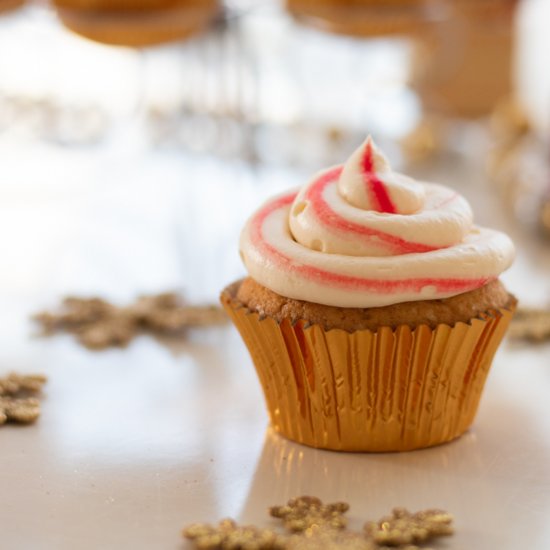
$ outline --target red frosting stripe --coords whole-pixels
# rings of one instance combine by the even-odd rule
[[[366,142],[362,163],[362,168],[367,188],[367,192],[370,197],[372,205],[372,209],[378,212],[395,214],[398,213],[391,199],[384,183],[377,177],[373,156],[372,142],[370,140]]]

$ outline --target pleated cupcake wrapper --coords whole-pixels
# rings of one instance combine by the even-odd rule
[[[313,447],[349,451],[402,451],[433,446],[453,439],[464,433],[473,422],[492,359],[512,317],[515,306],[506,309],[492,310],[466,323],[458,323],[452,327],[442,324],[433,329],[423,324],[413,329],[405,325],[396,328],[382,327],[375,332],[364,329],[351,333],[339,329],[325,330],[318,325],[307,325],[303,320],[293,324],[287,320],[279,322],[269,317],[262,318],[235,300],[229,287],[222,295],[222,303],[239,331],[251,355],[263,389],[273,428],[287,438]]]

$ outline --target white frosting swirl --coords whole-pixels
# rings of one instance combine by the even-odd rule
[[[271,200],[252,216],[242,232],[240,247],[243,260],[252,278],[268,288],[287,297],[341,307],[375,307],[408,301],[443,298],[469,291],[482,286],[508,268],[514,258],[514,247],[509,238],[502,233],[474,226],[472,212],[466,200],[454,192],[440,185],[416,181],[406,176],[392,172],[388,162],[368,138],[344,165],[321,172],[301,190]]]

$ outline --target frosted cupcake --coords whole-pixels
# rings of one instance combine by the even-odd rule
[[[493,357],[511,319],[516,301],[497,278],[513,262],[514,246],[505,234],[473,225],[472,210],[465,199],[445,186],[417,181],[394,172],[369,138],[344,164],[318,173],[306,186],[270,200],[249,219],[241,235],[240,251],[250,277],[225,288],[221,299],[249,349],[261,383],[274,430],[289,438],[314,447],[353,451],[398,451],[432,446],[458,437],[471,426]]]

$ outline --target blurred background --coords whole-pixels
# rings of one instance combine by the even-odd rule
[[[281,190],[302,184],[314,171],[342,161],[370,133],[385,151],[396,169],[458,188],[472,203],[478,222],[509,231],[518,244],[519,261],[506,278],[521,299],[526,275],[531,279],[526,299],[539,304],[550,300],[550,260],[545,239],[550,232],[550,32],[550,3],[545,0],[179,0],[0,0],[0,248],[2,255],[0,295],[10,301],[28,297],[35,305],[69,293],[98,294],[117,300],[130,300],[138,293],[178,288],[195,302],[215,302],[221,287],[244,273],[237,252],[238,235],[244,221],[261,200]]]
[[[42,417],[34,427],[3,426],[0,485],[8,496],[0,514],[2,549],[176,548],[183,523],[229,517],[264,525],[264,508],[299,494],[317,494],[326,501],[350,500],[355,519],[380,517],[394,506],[447,509],[457,516],[456,548],[550,548],[548,364],[550,325],[550,0],[0,0],[0,378],[10,371],[47,373]],[[256,376],[245,348],[233,326],[195,328],[166,340],[140,333],[127,347],[92,353],[70,334],[41,339],[31,314],[56,308],[64,295],[100,296],[120,306],[131,304],[141,294],[178,290],[193,304],[217,303],[221,289],[245,273],[238,254],[239,231],[255,207],[272,194],[303,184],[318,170],[343,161],[371,133],[396,170],[455,188],[471,202],[477,223],[506,231],[517,244],[517,260],[501,278],[523,307],[536,306],[539,317],[524,322],[499,352],[474,430],[455,444],[411,454],[344,457],[288,443],[265,431],[268,422]],[[546,341],[544,345],[516,341],[517,336]]]

